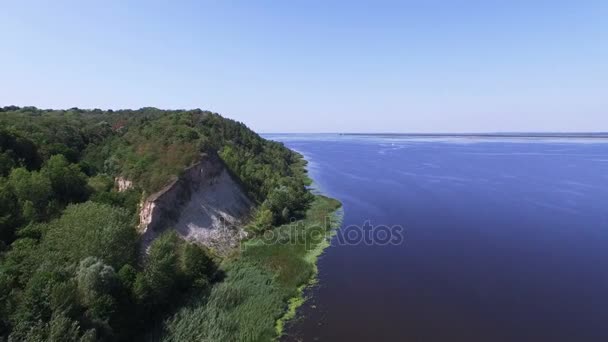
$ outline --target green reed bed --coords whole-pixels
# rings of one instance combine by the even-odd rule
[[[224,262],[222,268],[226,274],[224,280],[213,287],[208,295],[202,297],[187,307],[182,309],[166,323],[165,341],[182,341],[187,340],[210,341],[272,341],[281,335],[286,321],[294,317],[297,307],[303,303],[303,289],[314,280],[317,272],[316,263],[318,257],[328,245],[332,232],[339,224],[341,218],[338,210],[341,205],[338,201],[324,196],[317,196],[302,220],[274,228],[263,236],[251,240],[244,243],[238,256]]]

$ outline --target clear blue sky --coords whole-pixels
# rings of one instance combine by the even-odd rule
[[[261,132],[465,132],[488,131],[608,131],[608,1],[480,1],[292,1],[69,1],[23,1],[0,2],[0,105],[32,105],[43,108],[139,108],[144,106],[209,109],[243,122]]]

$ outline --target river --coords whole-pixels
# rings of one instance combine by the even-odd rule
[[[494,341],[608,341],[608,165],[608,143],[601,139],[440,137],[307,135],[265,135],[301,153],[309,160],[309,172],[319,190],[340,200],[345,207],[342,231],[381,232],[368,239],[346,238],[339,233],[319,261],[319,282],[306,293],[310,298],[300,309],[296,319],[288,327],[283,341]],[[384,236],[388,232],[392,236],[388,244]]]

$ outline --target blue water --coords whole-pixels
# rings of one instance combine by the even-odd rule
[[[608,143],[602,140],[486,139],[447,138],[443,139],[415,139],[318,135],[273,135],[268,138],[280,141],[305,155],[310,162],[310,173],[320,190],[344,203],[344,227],[363,224],[369,220],[372,225],[403,226],[404,241],[398,245],[341,244],[336,237],[319,262],[319,285],[308,291],[311,298],[299,312],[298,319],[288,327],[286,341],[382,340],[407,341],[608,341],[608,159]]]

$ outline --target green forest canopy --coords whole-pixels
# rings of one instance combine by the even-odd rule
[[[83,341],[106,340],[125,340],[140,336],[193,289],[205,290],[216,275],[215,267],[207,251],[196,245],[183,241],[170,232],[153,242],[145,265],[138,264],[137,206],[142,197],[159,190],[205,153],[217,153],[257,206],[250,228],[257,232],[288,222],[291,217],[302,217],[312,200],[302,157],[278,143],[265,140],[241,123],[201,110],[160,110],[152,107],[135,110],[40,110],[35,107],[0,107],[0,339]],[[136,186],[129,191],[116,192],[113,179],[119,176],[132,180]]]

